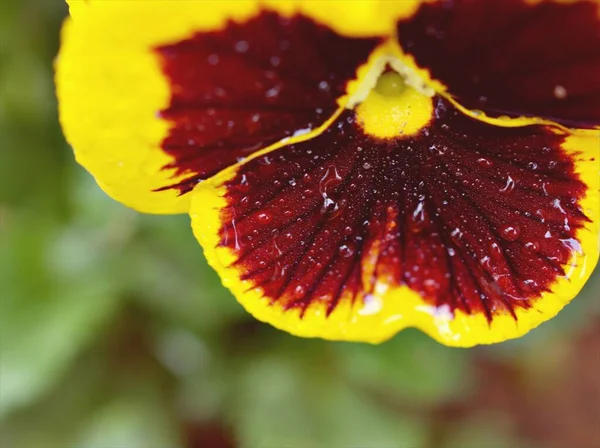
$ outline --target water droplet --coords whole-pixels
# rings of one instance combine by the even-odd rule
[[[220,60],[219,56],[215,54],[210,54],[207,59],[209,64],[214,66],[218,64],[220,61]]]
[[[373,315],[379,313],[383,307],[383,303],[382,303],[381,299],[371,294],[366,294],[363,299],[363,307],[357,312],[361,315]]]
[[[499,190],[502,194],[503,193],[507,194],[513,191],[515,187],[515,182],[513,178],[509,175],[508,175],[505,186]]]
[[[502,249],[498,243],[494,242],[492,242],[489,246],[490,254],[494,259],[498,259],[502,257],[503,253]]]
[[[488,159],[484,158],[479,158],[477,161],[478,164],[483,167],[488,168],[492,166],[493,164],[493,162]]]
[[[345,258],[349,258],[350,257],[354,254],[355,250],[353,246],[349,243],[347,243],[340,246],[339,249],[340,254]]]
[[[445,154],[446,154],[448,148],[446,147],[448,146],[437,146],[432,144],[429,147],[430,152],[441,156]]]
[[[425,217],[424,202],[420,201],[415,209],[412,214],[412,222],[417,225],[415,226],[411,226],[411,230],[416,231],[420,230],[420,228],[425,221]]]
[[[235,50],[240,53],[246,53],[249,49],[249,44],[248,42],[244,40],[241,40],[235,43]]]
[[[306,294],[306,290],[305,289],[302,285],[298,285],[294,288],[293,293],[294,298],[298,299],[302,298]]]
[[[460,228],[457,227],[456,229],[455,227],[451,233],[451,237],[454,239],[458,239],[459,240],[462,238],[463,234],[463,233]]]
[[[536,281],[532,279],[526,279],[521,282],[521,286],[525,291],[532,292],[536,291],[538,289],[538,285]]]
[[[555,85],[553,93],[555,98],[558,99],[565,99],[568,95],[567,91],[565,87],[561,85]]]
[[[515,225],[506,225],[502,227],[500,231],[502,238],[508,241],[513,241],[517,240],[520,234],[520,229]]]
[[[538,164],[534,162],[529,162],[528,164],[528,168],[533,171],[538,169]]]
[[[537,209],[535,212],[535,214],[539,219],[540,217],[540,221],[543,223],[545,222],[547,218],[547,214],[545,210],[541,209]]]
[[[235,219],[232,219],[230,223],[231,225],[231,233],[233,233],[234,245],[235,250],[240,250],[239,236],[238,233],[235,221]],[[229,236],[230,232],[228,227],[225,232],[224,235],[224,244],[227,245],[229,244]]]
[[[307,134],[311,132],[313,130],[310,128],[303,128],[295,131],[292,136],[295,137],[301,136]],[[309,153],[308,150],[307,153]]]
[[[561,243],[568,249],[571,254],[577,253],[577,254],[581,255],[584,253],[581,245],[579,241],[573,238],[569,238],[565,239],[560,239]]]
[[[324,175],[321,179],[319,183],[319,189],[324,201],[323,208],[328,209],[334,206],[334,201],[329,198],[328,193],[329,189],[336,186],[340,183],[342,179],[338,172],[336,166],[330,165],[327,169]]]
[[[371,168],[372,167],[370,163],[366,162],[363,164],[363,168],[367,170]]]
[[[278,96],[281,90],[281,86],[282,85],[278,84],[266,91],[265,96],[268,98],[274,98]]]
[[[327,81],[323,80],[324,81],[320,81],[318,86],[320,90],[327,91],[330,89],[329,83]]]
[[[430,294],[436,293],[440,286],[438,282],[434,279],[429,278],[423,281],[423,289],[425,293]]]
[[[257,215],[257,220],[262,224],[266,224],[270,222],[272,218],[271,214],[264,212],[262,212]]]
[[[270,59],[270,64],[274,67],[280,66],[281,60],[280,58],[276,56],[272,56]]]
[[[491,272],[492,270],[491,260],[489,256],[483,256],[479,261],[480,264],[486,271]]]
[[[539,250],[539,245],[537,242],[533,241],[529,241],[524,244],[524,248],[529,251],[531,252],[535,252]]]

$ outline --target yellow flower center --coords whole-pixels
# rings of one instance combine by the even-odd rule
[[[412,135],[417,133],[430,122],[433,115],[433,105],[432,98],[416,90],[407,84],[403,76],[393,70],[380,75],[375,86],[370,92],[364,101],[356,107],[358,122],[366,133],[379,138],[389,138]]]
[[[399,73],[392,71],[381,74],[381,75],[378,79],[374,89],[382,96],[397,96],[401,94],[405,89],[406,85],[403,78]]]

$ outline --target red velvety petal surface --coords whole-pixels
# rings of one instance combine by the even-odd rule
[[[230,22],[223,30],[198,34],[186,40],[158,48],[157,52],[162,60],[163,69],[171,84],[172,98],[170,106],[161,112],[162,117],[172,122],[173,126],[162,145],[163,150],[174,158],[174,162],[164,168],[175,168],[175,174],[190,174],[185,180],[162,189],[175,188],[182,193],[189,192],[198,181],[207,178],[258,150],[293,134],[317,127],[330,117],[337,108],[336,100],[344,95],[347,82],[355,77],[357,68],[364,62],[381,39],[343,37],[306,17],[299,15],[289,18],[282,17],[273,12],[265,12],[244,23]]]
[[[343,300],[362,300],[378,279],[393,285],[407,285],[431,304],[469,313],[483,313],[491,321],[496,311],[514,314],[517,308],[527,308],[564,273],[563,267],[574,251],[581,250],[575,234],[588,220],[577,203],[587,190],[575,171],[575,161],[560,148],[565,138],[540,125],[515,128],[496,127],[465,116],[440,97],[435,99],[435,118],[415,136],[382,140],[363,133],[353,111],[346,111],[334,125],[312,140],[295,144],[257,158],[240,167],[235,177],[227,183],[227,206],[222,212],[221,246],[228,247],[239,256],[234,264],[243,274],[243,279],[263,288],[265,296],[285,308],[307,309],[312,304],[326,302],[329,313]],[[378,246],[376,260],[371,256],[374,245]],[[372,281],[365,282],[366,273]]]
[[[544,1],[534,3],[521,0],[442,0],[434,3],[424,3],[414,15],[398,22],[398,38],[404,50],[415,58],[417,65],[430,71],[432,77],[442,82],[461,104],[470,109],[480,109],[491,115],[530,116],[545,118],[576,128],[600,127],[600,3],[596,0],[565,2]]]

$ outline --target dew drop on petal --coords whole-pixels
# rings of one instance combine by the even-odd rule
[[[359,315],[373,315],[378,313],[382,310],[383,306],[381,299],[371,294],[366,294],[363,299],[363,307],[359,311]]]
[[[556,85],[553,92],[556,99],[565,99],[567,96],[567,91],[565,87],[561,85]]]
[[[347,243],[340,246],[339,249],[340,254],[345,258],[349,258],[350,257],[354,254],[355,250],[352,244],[348,243]]]
[[[298,129],[295,131],[294,132],[292,136],[295,137],[305,135],[311,132],[313,130],[310,128],[301,128],[303,129]],[[308,151],[307,151],[308,154],[312,153]]]
[[[248,42],[244,40],[240,40],[235,43],[235,50],[240,53],[246,53],[249,49],[249,44]]]
[[[515,187],[515,182],[513,178],[509,175],[508,175],[505,186],[499,190],[501,191],[499,192],[507,194],[513,191]]]
[[[517,240],[520,234],[520,229],[515,225],[506,225],[502,227],[500,231],[502,238],[508,241],[513,241]]]
[[[487,168],[491,167],[493,164],[493,162],[486,158],[479,158],[477,161],[478,165]]]
[[[264,212],[260,212],[257,216],[257,220],[262,224],[266,224],[270,222],[272,218],[272,216],[268,213]]]
[[[303,297],[306,293],[306,292],[305,288],[301,285],[299,285],[294,288],[293,293],[294,298],[299,299]]]
[[[547,217],[547,213],[545,210],[541,209],[537,209],[535,212],[535,214],[540,220],[543,224],[546,221]]]
[[[411,216],[412,225],[410,227],[412,231],[417,232],[421,230],[421,228],[425,221],[425,217],[424,202],[420,201],[417,205]]]
[[[428,278],[430,279],[426,279],[423,283],[423,289],[426,293],[431,295],[438,291],[438,290],[440,286],[438,282],[434,279]]]
[[[529,241],[524,244],[524,248],[528,251],[531,252],[535,252],[539,250],[539,245],[537,242],[533,241]]]
[[[280,66],[281,60],[280,58],[276,56],[272,56],[270,59],[270,64],[274,67]]]
[[[528,292],[533,292],[537,290],[538,286],[537,282],[535,280],[531,279],[526,279],[522,281],[521,280],[521,285],[522,289]]]
[[[271,88],[272,89],[267,90],[265,94],[266,98],[276,98],[279,94],[281,90],[281,86],[282,85],[278,84]]]
[[[319,185],[319,191],[323,198],[324,203],[323,206],[324,209],[329,209],[335,204],[334,201],[329,198],[328,194],[331,188],[337,187],[342,180],[342,179],[334,165],[330,165],[323,176],[320,180]]]

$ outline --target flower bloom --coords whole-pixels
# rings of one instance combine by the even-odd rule
[[[596,1],[465,0],[411,1],[136,1],[71,0],[55,71],[61,123],[78,159],[110,196],[144,213],[190,213],[193,229],[209,261],[238,300],[254,317],[299,336],[378,342],[407,327],[418,327],[446,345],[467,346],[518,337],[557,314],[582,288],[598,260],[600,84],[600,3]]]

